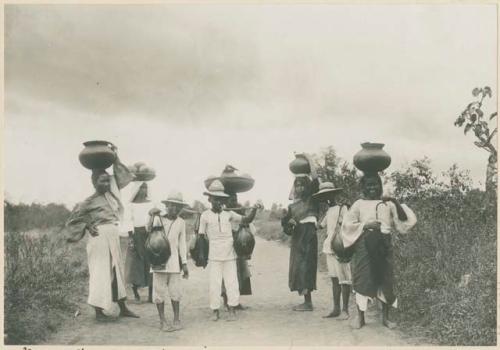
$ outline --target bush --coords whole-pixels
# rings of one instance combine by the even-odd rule
[[[396,286],[401,303],[399,317],[404,330],[414,335],[424,335],[440,344],[453,345],[496,345],[496,226],[497,202],[496,197],[482,191],[471,189],[467,173],[459,171],[455,165],[445,174],[443,180],[439,181],[430,172],[428,160],[414,162],[409,169],[391,174],[394,181],[396,195],[401,197],[416,212],[418,223],[409,235],[398,235],[394,237]]]
[[[6,344],[36,344],[42,341],[66,319],[72,315],[81,296],[81,291],[85,290],[84,284],[88,274],[85,262],[83,245],[80,249],[72,250],[60,236],[38,235],[31,235],[14,232],[8,232],[5,236],[5,312],[5,324]]]
[[[62,227],[69,216],[70,212],[64,205],[51,203],[47,205],[43,205],[35,203],[28,205],[23,203],[16,205],[4,201],[4,223],[5,231],[11,231],[24,232],[36,229],[47,229],[55,227]]]

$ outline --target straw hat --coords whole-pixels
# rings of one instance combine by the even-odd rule
[[[204,192],[203,194],[208,196],[221,197],[222,197],[226,198],[230,196],[224,192],[224,187],[221,181],[216,179],[212,182],[208,188],[208,191]]]
[[[168,195],[167,199],[162,201],[162,203],[166,204],[171,203],[178,204],[182,205],[187,206],[188,204],[184,202],[182,193],[177,191],[173,191]]]
[[[334,184],[331,182],[324,182],[319,184],[319,190],[317,193],[313,194],[313,197],[318,198],[322,197],[326,197],[330,195],[336,194],[343,190],[341,189],[343,188],[335,188]]]

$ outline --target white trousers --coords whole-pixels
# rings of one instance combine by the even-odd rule
[[[222,280],[224,280],[228,301],[228,305],[233,307],[239,305],[239,285],[238,281],[236,260],[218,261],[209,260],[209,282],[210,308],[213,310],[218,310],[221,306],[221,292]]]

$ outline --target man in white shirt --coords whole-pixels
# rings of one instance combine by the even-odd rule
[[[254,218],[256,213],[257,207],[252,208],[250,214],[244,217],[232,211],[223,211],[223,204],[229,196],[224,191],[224,187],[219,180],[215,180],[209,187],[208,191],[203,193],[209,197],[212,208],[203,212],[200,218],[199,234],[206,234],[209,242],[209,263],[210,267],[209,278],[210,307],[213,311],[213,316],[212,320],[217,321],[219,318],[219,309],[221,306],[221,288],[222,280],[224,280],[227,294],[229,310],[229,316],[228,321],[236,321],[235,307],[239,304],[239,287],[237,273],[237,266],[236,262],[237,256],[233,246],[232,224],[241,222],[244,223],[250,223]]]
[[[181,287],[181,269],[183,278],[187,279],[189,275],[187,264],[186,223],[179,215],[180,211],[187,205],[183,200],[182,194],[178,192],[172,192],[165,201],[161,201],[166,205],[166,214],[164,215],[157,209],[151,211],[151,219],[148,226],[148,232],[154,226],[162,226],[166,237],[170,246],[171,254],[166,264],[164,269],[152,269],[153,275],[153,301],[157,307],[160,319],[160,329],[168,332],[175,331],[182,329],[180,321],[180,301],[182,292]],[[174,315],[173,325],[169,325],[165,318],[164,311],[164,301],[169,298],[171,302]]]

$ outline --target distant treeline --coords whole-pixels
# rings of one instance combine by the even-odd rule
[[[15,232],[23,231],[23,232],[35,229],[46,229],[54,227],[61,227],[69,216],[71,211],[62,204],[56,204],[52,203],[45,205],[35,203],[29,204],[13,204],[7,201],[4,201],[4,226],[6,231]]]

